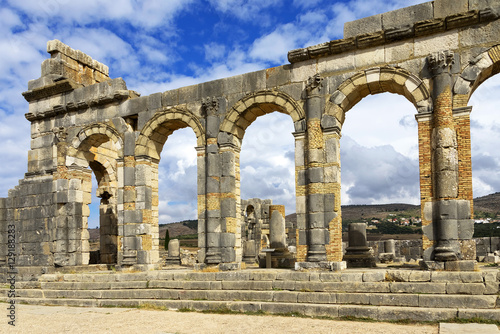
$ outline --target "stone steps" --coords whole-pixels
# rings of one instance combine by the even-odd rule
[[[500,306],[498,270],[485,270],[481,272],[437,272],[405,270],[376,269],[372,270],[348,270],[340,273],[324,272],[296,272],[288,270],[246,270],[234,272],[195,272],[184,270],[156,271],[133,273],[102,272],[69,274],[46,274],[41,276],[38,282],[16,282],[16,301],[37,304],[80,306],[113,306],[136,307],[146,305],[178,309],[185,308],[200,310],[223,309],[245,312],[289,313],[296,312],[307,315],[339,317],[350,316],[371,318],[379,320],[398,320],[405,319],[428,321],[478,317],[500,321]],[[8,289],[4,288],[0,290],[0,300],[7,301]]]
[[[498,302],[498,295],[443,295],[372,293],[350,293],[342,292],[338,293],[318,292],[272,291],[234,290],[195,290],[173,289],[145,289],[89,290],[58,290],[36,289],[20,289],[15,291],[18,298],[44,298],[48,300],[57,299],[99,300],[114,299],[191,300],[225,301],[227,302],[236,300],[243,301],[290,303],[309,304],[339,304],[385,306],[396,306],[430,308],[442,307],[447,308],[495,309]],[[0,296],[5,299],[8,290],[0,289]]]
[[[249,312],[254,313],[263,312],[273,314],[302,314],[307,316],[336,318],[347,317],[368,318],[381,321],[411,320],[418,321],[440,321],[454,319],[474,319],[481,318],[500,322],[500,310],[453,308],[427,308],[392,306],[375,306],[340,304],[310,304],[275,302],[231,301],[178,300],[130,299],[91,299],[49,298],[18,298],[16,302],[40,305],[73,306],[98,307],[161,307],[172,310],[187,309],[200,311],[209,310],[215,311],[220,310],[229,310],[239,312]],[[6,301],[6,297],[0,297],[1,301]]]

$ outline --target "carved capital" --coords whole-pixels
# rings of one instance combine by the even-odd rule
[[[316,74],[308,79],[306,86],[306,90],[308,95],[319,94],[319,93],[323,87],[323,78],[318,74]]]
[[[450,72],[451,66],[454,62],[454,52],[449,50],[444,50],[446,51],[441,51],[430,54],[427,58],[429,68],[433,76],[439,75],[444,72]]]
[[[202,107],[204,111],[205,115],[213,115],[217,113],[219,106],[219,102],[217,98],[215,97],[208,97],[203,99],[202,100]]]
[[[56,139],[57,137],[58,142],[65,142],[67,138],[68,134],[65,128],[63,127],[56,127],[52,129],[52,130],[55,135]]]

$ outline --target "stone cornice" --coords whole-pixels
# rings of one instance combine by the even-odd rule
[[[38,113],[26,113],[25,118],[31,122],[67,113],[86,109],[90,107],[95,107],[104,106],[109,104],[126,100],[138,96],[134,91],[126,90],[116,90],[110,93],[97,96],[84,100],[67,102],[66,104],[55,105],[51,108]]]
[[[21,93],[27,101],[30,102],[42,99],[44,98],[71,91],[78,88],[82,87],[82,85],[68,79],[62,79],[64,80],[57,81],[51,84],[38,88]]]
[[[481,23],[497,20],[500,16],[497,12],[490,8],[486,8],[481,10],[474,10],[449,16],[445,18],[437,18],[430,20],[419,21],[412,25],[405,25],[371,33],[358,35],[350,38],[335,40],[312,46],[306,48],[296,49],[288,52],[288,59],[291,64],[295,63],[342,53],[357,49],[363,49],[406,39],[434,34],[445,31]]]

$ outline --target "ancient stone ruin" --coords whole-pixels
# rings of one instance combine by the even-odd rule
[[[348,111],[367,95],[389,92],[402,95],[414,106],[418,130],[421,204],[424,235],[422,241],[424,263],[428,269],[468,270],[477,256],[473,239],[470,127],[470,97],[479,85],[500,71],[500,3],[486,0],[436,0],[344,24],[344,38],[288,52],[289,64],[237,76],[145,96],[128,89],[123,79],[108,77],[108,67],[57,40],[49,41],[46,48],[51,57],[42,63],[40,78],[30,81],[24,96],[29,103],[25,117],[31,124],[31,142],[27,172],[7,198],[0,199],[0,265],[6,269],[8,249],[7,225],[15,224],[17,254],[16,265],[42,268],[87,265],[89,261],[88,205],[91,198],[91,174],[96,174],[100,199],[101,262],[122,268],[153,269],[159,264],[158,207],[158,167],[161,151],[170,134],[181,128],[190,127],[197,137],[199,263],[206,265],[217,265],[222,269],[239,269],[242,261],[258,256],[265,224],[275,224],[281,231],[275,238],[271,228],[269,244],[283,249],[282,227],[279,217],[263,218],[254,204],[241,207],[239,153],[246,128],[258,117],[276,111],[290,116],[294,123],[297,224],[295,232],[295,268],[341,269],[342,265],[340,136]],[[245,219],[271,219],[261,225],[251,221],[242,228]]]

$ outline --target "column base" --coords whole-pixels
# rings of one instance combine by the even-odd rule
[[[347,264],[347,268],[372,268],[376,267],[376,263],[374,255],[370,252],[371,253],[359,254],[345,254],[343,258],[343,259]]]
[[[436,271],[477,271],[477,262],[474,260],[470,260],[448,261],[444,262],[434,261],[430,261],[420,260],[419,265],[423,270]]]
[[[214,268],[219,271],[228,271],[241,270],[241,263],[220,263],[217,265],[211,265],[204,263],[198,263],[194,264],[194,271],[202,271],[208,268]]]
[[[296,271],[305,270],[311,269],[320,270],[339,271],[344,270],[348,267],[347,266],[345,261],[335,262],[321,261],[323,262],[295,262],[295,269]]]
[[[181,265],[181,261],[180,257],[166,257],[165,264],[166,265]]]
[[[276,250],[259,256],[259,268],[268,268],[270,264],[270,268],[294,268],[296,260],[293,254],[286,249]],[[267,260],[270,255],[270,263],[267,263]]]

